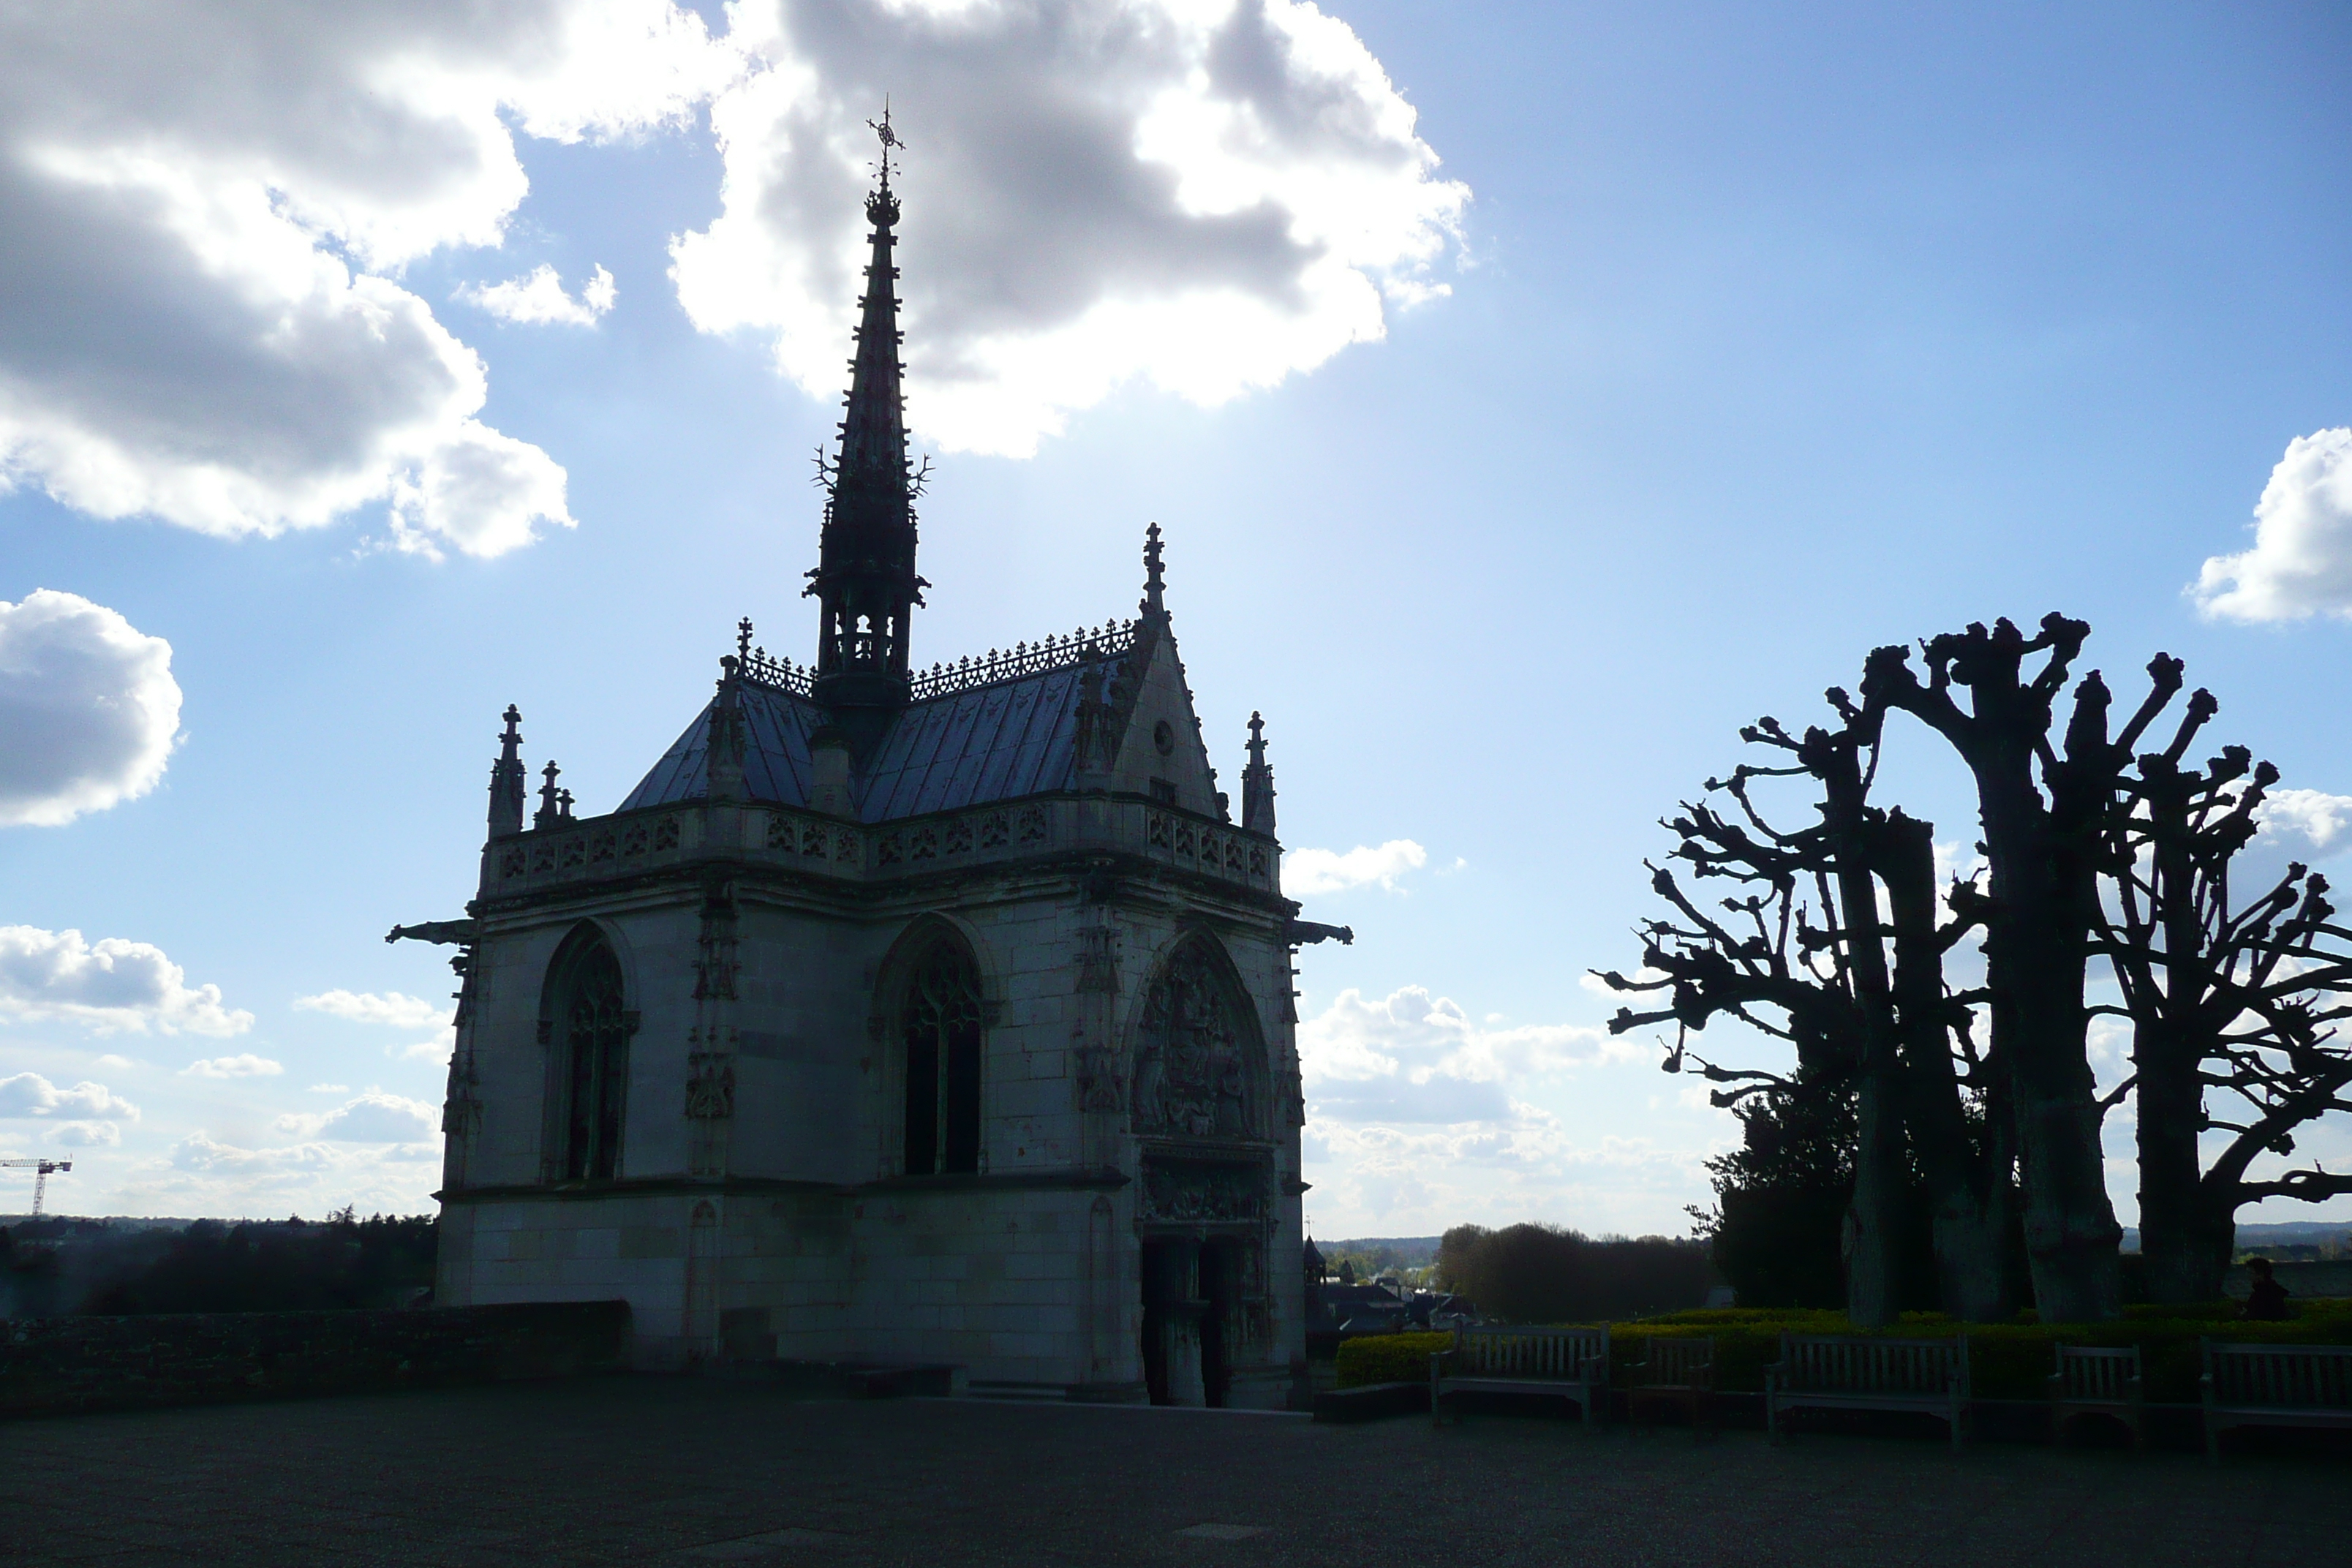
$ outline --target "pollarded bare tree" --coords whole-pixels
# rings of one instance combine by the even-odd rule
[[[1764,1091],[1800,1099],[1852,1092],[1858,1121],[1854,1186],[1843,1237],[1850,1316],[1858,1325],[1879,1326],[1895,1318],[1902,1223],[1914,1157],[1929,1195],[1939,1297],[1954,1314],[1979,1321],[2007,1316],[2012,1301],[2002,1262],[2013,1160],[2000,1102],[1999,1063],[1977,1053],[1969,1026],[1979,996],[1953,992],[1944,980],[1944,955],[1982,920],[1981,902],[1961,893],[1949,923],[1937,921],[1931,824],[1868,804],[1882,738],[1884,707],[1832,690],[1839,728],[1812,727],[1799,740],[1769,717],[1741,731],[1744,741],[1784,752],[1786,765],[1740,768],[1707,788],[1736,802],[1736,817],[1697,802],[1666,824],[1680,838],[1674,854],[1699,879],[1727,879],[1748,891],[1722,900],[1729,923],[1706,913],[1665,870],[1654,868],[1654,886],[1676,914],[1643,925],[1644,967],[1659,978],[1602,977],[1620,992],[1669,991],[1669,1007],[1616,1015],[1612,1033],[1671,1019],[1683,1031],[1666,1066],[1678,1071],[1686,1060],[1722,1088],[1710,1098],[1727,1108]],[[1722,1067],[1688,1053],[1688,1035],[1725,1014],[1796,1048],[1792,1072]],[[1769,822],[1753,799],[1752,780],[1801,777],[1813,784],[1820,824],[1790,831]]]
[[[1867,660],[1863,688],[1865,703],[1908,712],[1945,738],[1975,778],[1989,881],[1977,908],[1983,923],[1990,1053],[1999,1062],[2018,1152],[2026,1245],[2037,1305],[2044,1321],[2096,1321],[2120,1315],[2119,1226],[2107,1192],[2100,1131],[2105,1110],[2089,1059],[2086,979],[2095,942],[2105,930],[2099,874],[2111,855],[2110,828],[2134,744],[2180,688],[2179,662],[2160,657],[2149,666],[2152,689],[2119,735],[2108,735],[2110,693],[2095,669],[2076,683],[2062,744],[2052,744],[2056,703],[2090,628],[2053,613],[2031,639],[2006,619],[1933,638],[1925,645],[1926,682],[1910,667],[1906,647],[1880,647]]]
[[[2330,1111],[2352,1110],[2352,1058],[2332,1026],[2352,1012],[2352,932],[2336,923],[2326,879],[2297,863],[2242,909],[2232,906],[2230,866],[2258,831],[2255,812],[2279,774],[2268,762],[2253,766],[2246,748],[2228,747],[2199,771],[2180,762],[2219,704],[2199,689],[2167,750],[2144,755],[2125,784],[2112,828],[2115,893],[2099,949],[2112,963],[2125,1002],[2114,1009],[2133,1025],[2133,1075],[2107,1099],[2137,1095],[2142,1245],[2151,1298],[2168,1303],[2216,1299],[2233,1246],[2236,1211],[2271,1195],[2316,1201],[2352,1191],[2352,1175],[2294,1169],[2270,1180],[2249,1180],[2252,1163],[2264,1152],[2292,1152],[2295,1130]],[[2209,1165],[2200,1157],[2200,1133],[2218,1128],[2232,1136]],[[2215,1097],[2236,1106],[2221,1117],[2208,1113]]]

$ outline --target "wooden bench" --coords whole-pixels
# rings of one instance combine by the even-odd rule
[[[1898,1339],[1856,1336],[1811,1336],[1782,1333],[1780,1361],[1766,1369],[1766,1415],[1769,1440],[1779,1442],[1785,1413],[1801,1407],[1924,1412],[1947,1421],[1955,1450],[1963,1441],[1962,1420],[1969,1387],[1967,1339]]]
[[[2144,1406],[2141,1351],[2137,1346],[2116,1348],[2059,1344],[2055,1348],[2055,1371],[2045,1380],[2051,1410],[2050,1436],[2053,1444],[2063,1440],[2067,1424],[2086,1415],[2114,1417],[2127,1428],[2135,1449],[2144,1447],[2143,1415]]]
[[[2200,1389],[2208,1459],[2219,1462],[2221,1434],[2229,1427],[2244,1426],[2352,1427],[2352,1346],[2236,1343],[2200,1340],[2203,1363]]]
[[[1628,1384],[1627,1412],[1630,1430],[1638,1435],[1643,1415],[1669,1406],[1683,1409],[1696,1438],[1703,1426],[1714,1429],[1715,1341],[1713,1337],[1685,1338],[1659,1336],[1649,1339],[1645,1359],[1624,1367]]]
[[[1433,1425],[1443,1425],[1443,1399],[1450,1392],[1501,1393],[1565,1397],[1578,1402],[1583,1421],[1595,1424],[1609,1384],[1609,1330],[1606,1324],[1594,1327],[1512,1327],[1464,1324],[1455,1328],[1454,1346],[1431,1356],[1431,1408]]]

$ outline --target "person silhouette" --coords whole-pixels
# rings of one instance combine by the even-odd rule
[[[2247,1265],[2252,1279],[2250,1293],[2240,1312],[2242,1319],[2252,1321],[2284,1321],[2290,1317],[2287,1289],[2275,1280],[2273,1263],[2267,1258],[2258,1257],[2249,1259]]]

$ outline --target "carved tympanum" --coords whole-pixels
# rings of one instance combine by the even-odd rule
[[[1260,1071],[1244,1005],[1207,943],[1197,939],[1181,946],[1147,993],[1133,1078],[1133,1127],[1138,1132],[1246,1138],[1257,1133]]]

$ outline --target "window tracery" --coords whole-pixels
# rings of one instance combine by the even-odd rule
[[[550,1019],[561,1053],[562,1097],[562,1177],[568,1180],[608,1180],[618,1174],[625,1119],[630,1026],[619,963],[607,942],[594,935],[562,956]]]
[[[981,1145],[981,1092],[984,1013],[976,966],[959,942],[942,939],[923,953],[909,977],[902,1010],[905,1058],[905,1171],[909,1175],[976,1173]]]

